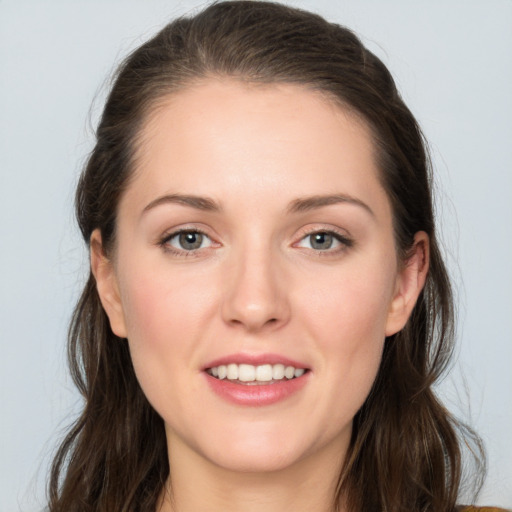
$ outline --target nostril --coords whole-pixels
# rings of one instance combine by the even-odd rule
[[[250,329],[256,329],[278,325],[280,321],[278,317],[273,317],[268,319],[261,322],[255,322],[253,325],[250,321],[246,320],[245,321],[237,318],[233,318],[228,322],[234,326],[245,326]]]

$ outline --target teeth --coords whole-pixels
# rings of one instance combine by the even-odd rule
[[[232,363],[227,365],[222,365],[208,369],[208,373],[219,379],[238,380],[242,382],[267,382],[286,379],[288,380],[302,376],[305,372],[305,368],[296,368],[292,366],[285,366],[282,364],[277,364],[273,365],[267,364],[257,366],[246,364],[236,364]]]
[[[221,367],[220,365],[218,369],[219,375],[219,379],[225,379],[228,373],[228,367],[223,365]]]
[[[251,365],[246,364],[242,364],[238,366],[239,370],[239,372],[238,379],[243,382],[248,382],[256,380],[256,367]]]
[[[284,378],[285,374],[285,368],[283,364],[275,364],[277,365],[273,365],[273,379],[276,380],[280,380]]]
[[[239,370],[238,365],[234,364],[230,364],[228,365],[227,366],[227,376],[226,374],[227,379],[232,380],[237,380],[239,377]]]
[[[287,366],[285,369],[284,373],[286,378],[288,379],[292,379],[294,376],[294,374],[295,368],[291,366]]]
[[[272,365],[268,364],[266,365],[257,366],[255,372],[255,379],[258,381],[271,381],[273,377],[273,374]]]

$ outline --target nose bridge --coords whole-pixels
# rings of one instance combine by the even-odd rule
[[[276,326],[281,325],[287,321],[289,314],[289,307],[286,290],[283,284],[283,277],[280,270],[279,254],[272,246],[272,244],[257,237],[253,237],[248,239],[233,252],[229,265],[229,276],[223,306],[223,315],[226,322],[235,325],[240,325],[251,331],[257,330],[271,325]]]

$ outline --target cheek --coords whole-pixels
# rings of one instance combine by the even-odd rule
[[[165,268],[146,266],[142,271],[134,265],[124,275],[124,286],[120,289],[126,323],[128,339],[132,361],[139,381],[146,395],[154,406],[180,386],[186,373],[195,364],[194,349],[198,344],[207,319],[213,314],[211,296],[204,292],[212,287],[198,285],[197,279],[192,281],[183,273],[176,275],[168,275]],[[162,383],[174,384],[164,391]]]
[[[328,339],[335,343],[339,339],[353,340],[357,345],[373,339],[384,337],[386,322],[394,290],[395,281],[394,277],[395,273],[394,267],[386,268],[382,265],[369,265],[365,267],[350,267],[337,274],[333,272],[323,274],[317,273],[314,287],[300,292],[305,309],[311,311],[310,318],[316,325],[317,332],[327,331]]]
[[[386,266],[373,264],[365,267],[352,268],[334,277],[332,273],[322,281],[322,276],[317,276],[317,290],[307,296],[304,309],[309,311],[309,335],[315,338],[321,352],[328,358],[322,362],[328,370],[329,378],[334,386],[342,386],[345,391],[351,390],[350,396],[354,397],[354,403],[364,400],[372,385],[379,368],[385,339],[386,322],[394,290],[394,267],[388,264],[386,269],[381,270]]]
[[[197,275],[188,276],[186,272],[176,272],[170,273],[167,269],[154,266],[149,270],[150,265],[138,272],[135,264],[131,270],[126,271],[123,281],[125,285],[121,290],[122,301],[129,335],[133,338],[155,346],[160,344],[173,345],[179,342],[183,335],[192,331],[202,322],[213,302],[211,295],[212,286],[206,282],[203,276]]]

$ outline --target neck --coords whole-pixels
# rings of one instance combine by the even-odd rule
[[[215,512],[223,510],[235,510],[239,512],[309,512],[313,510],[317,512],[342,512],[345,508],[334,507],[333,503],[343,458],[333,456],[333,447],[327,446],[322,452],[318,452],[284,469],[268,472],[244,472],[232,471],[218,466],[207,460],[184,444],[175,442],[170,453],[171,475],[161,502],[158,512],[195,512],[199,510],[206,512]]]

